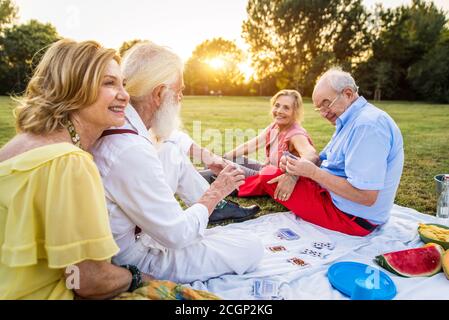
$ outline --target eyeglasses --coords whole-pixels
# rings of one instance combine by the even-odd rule
[[[342,92],[338,94],[331,102],[328,100],[327,99],[322,102],[319,106],[314,109],[316,112],[320,112],[320,113],[324,112],[328,112],[339,98],[341,97],[342,93]]]

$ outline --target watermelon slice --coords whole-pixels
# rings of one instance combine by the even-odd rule
[[[392,273],[405,277],[416,277],[431,276],[441,271],[442,265],[442,257],[444,250],[439,244],[428,244],[423,247],[388,253],[380,255],[375,258],[375,262]]]

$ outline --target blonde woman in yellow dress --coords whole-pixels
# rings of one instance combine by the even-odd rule
[[[86,152],[108,127],[124,125],[124,111],[129,99],[119,67],[119,59],[114,50],[102,48],[97,42],[89,41],[79,43],[69,40],[60,40],[49,48],[38,66],[16,111],[16,123],[18,134],[0,150],[0,299],[73,299],[75,294],[85,298],[110,298],[139,286],[141,282],[150,279],[130,266],[118,267],[109,263],[110,258],[119,251],[110,230],[103,187],[99,174],[90,154]]]

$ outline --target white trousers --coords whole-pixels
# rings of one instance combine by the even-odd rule
[[[236,274],[240,275],[252,271],[257,267],[263,256],[263,247],[260,238],[254,235],[234,230],[227,230],[220,226],[206,230],[203,239],[192,245],[179,249],[157,248],[151,245],[147,245],[145,239],[140,239],[133,245],[114,259],[115,264],[135,264],[141,271],[161,280],[170,280],[179,283],[191,283],[195,281],[203,281],[226,274]]]
[[[264,249],[260,238],[255,235],[239,231],[228,230],[219,226],[205,231],[203,238],[196,243],[181,249],[171,249],[154,246],[154,241],[148,241],[144,236],[124,252],[121,252],[114,262],[120,264],[128,263],[137,265],[142,271],[162,280],[169,280],[180,283],[190,283],[198,280],[203,281],[225,274],[235,273],[240,275],[255,269],[262,258]],[[182,154],[181,149],[175,144],[171,142],[166,142],[159,147],[159,154],[166,176],[167,181],[173,191],[188,205],[195,204],[209,187],[207,181],[200,175],[186,155]]]

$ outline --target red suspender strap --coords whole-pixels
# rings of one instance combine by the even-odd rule
[[[105,130],[100,137],[101,138],[105,137],[106,136],[117,134],[131,134],[138,135],[138,132],[128,129],[108,129],[110,130]],[[136,225],[135,231],[135,235],[139,234],[141,231],[141,229],[137,226]]]
[[[108,129],[110,130],[105,130],[102,134],[100,138],[102,138],[106,136],[117,134],[131,134],[138,135],[138,132],[134,131],[135,130],[125,129]]]

